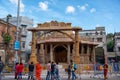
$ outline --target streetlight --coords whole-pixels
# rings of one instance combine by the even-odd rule
[[[17,29],[16,33],[17,31],[16,36],[16,40],[14,44],[15,54],[15,62],[19,62],[18,57],[18,51],[20,48],[20,42],[18,40],[18,36],[19,24],[19,17],[20,5],[20,0],[18,0],[18,4],[17,15]]]

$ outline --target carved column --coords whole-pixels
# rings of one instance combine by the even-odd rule
[[[79,49],[79,35],[78,34],[79,30],[75,30],[75,45],[74,50],[75,48],[74,61],[75,63],[80,64],[80,60]]]
[[[86,60],[87,58],[86,63],[89,64],[90,60],[89,62],[90,51],[89,47],[90,49],[89,44],[87,44],[87,53]]]
[[[93,58],[93,63],[96,63],[95,54],[95,47],[94,45],[92,50]]]
[[[70,44],[66,45],[68,46],[67,58],[68,65],[70,62]]]
[[[90,53],[89,49],[89,45],[87,43],[87,55],[91,54]]]
[[[32,31],[32,45],[31,49],[32,47],[32,52],[30,56],[30,61],[34,63],[34,65],[37,61],[36,54],[36,32],[34,31]]]
[[[41,63],[45,63],[44,50],[44,44],[42,44],[40,45],[41,49],[40,52],[41,50],[40,54],[41,58]]]
[[[47,49],[47,44],[44,44],[44,48],[45,46],[44,51],[44,59],[45,63],[49,63],[47,62],[50,61],[50,53],[46,53],[48,52]]]
[[[50,61],[54,61],[53,58],[53,49],[52,51],[53,46],[54,45],[50,44]]]
[[[84,54],[84,51],[83,44],[81,44],[81,54]]]

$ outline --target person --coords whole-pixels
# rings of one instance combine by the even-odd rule
[[[18,66],[18,79],[22,79],[22,74],[24,67],[23,63],[21,61],[20,64]]]
[[[68,76],[68,80],[70,80],[71,76],[71,65],[69,63],[67,70]]]
[[[51,80],[54,80],[55,74],[55,66],[54,62],[52,62],[51,67]]]
[[[14,79],[16,80],[18,77],[18,68],[19,64],[18,61],[15,65],[15,78]]]
[[[108,79],[107,78],[108,68],[108,64],[105,63],[103,67],[104,69],[104,80]]]
[[[35,70],[36,68],[35,72],[36,76],[36,80],[42,80],[40,76],[41,76],[42,68],[39,62],[37,62],[35,66]]]
[[[60,80],[59,71],[59,64],[60,63],[56,62],[55,71],[55,76],[56,74],[55,78],[56,76],[56,80]]]
[[[70,62],[70,64],[72,75],[72,80],[75,80],[77,77],[75,73],[75,71],[74,66],[75,64],[72,59]]]
[[[1,59],[1,55],[0,58],[0,80],[2,80],[2,73],[4,66],[4,64],[2,60]]]
[[[34,66],[33,62],[31,62],[28,67],[29,72],[28,75],[28,80],[31,78],[33,80],[34,80],[34,75],[33,77],[34,70]]]
[[[47,73],[46,80],[50,80],[51,70],[51,61],[48,61],[46,68],[47,69]]]

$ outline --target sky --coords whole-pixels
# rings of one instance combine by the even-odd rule
[[[36,27],[38,23],[51,22],[49,21],[55,20],[59,22],[68,22],[72,23],[72,26],[78,26],[82,28],[84,30],[95,29],[95,27],[105,27],[107,33],[109,33],[120,32],[120,0],[20,0],[20,16],[26,16],[33,20],[34,21],[34,25],[32,26]],[[17,4],[18,0],[0,0],[0,18],[4,18],[5,17],[9,14],[10,14],[13,16],[17,16]]]

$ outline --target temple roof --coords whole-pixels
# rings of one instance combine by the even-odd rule
[[[50,21],[52,22],[46,22],[42,24],[43,23],[39,23],[37,26],[37,28],[30,28],[27,30],[32,31],[53,31],[60,30],[64,31],[68,31],[72,30],[70,31],[75,30],[82,30],[82,28],[78,26],[71,26],[71,23],[60,22],[54,21]]]
[[[56,43],[65,42],[73,42],[73,40],[69,38],[48,38],[50,39],[46,39],[37,41],[38,45],[40,43],[55,43],[58,42]]]
[[[47,39],[37,40],[37,44],[46,43],[71,43],[69,42],[74,43],[74,41],[70,38],[64,37],[66,38],[51,38]],[[91,41],[85,40],[84,39],[82,40],[83,39],[79,40],[81,44],[85,44],[94,45],[98,45],[99,43]]]
[[[37,39],[37,44],[46,43],[68,43],[66,42],[71,43],[69,42],[74,43],[75,39],[75,34],[71,31],[82,31],[82,28],[81,27],[77,27],[71,26],[71,23],[60,22],[54,21],[50,21],[52,22],[39,23],[37,26],[37,28],[31,28],[27,30],[32,31],[34,31],[40,33],[38,32],[43,31],[43,34],[44,35],[39,35],[39,37]],[[96,43],[95,42],[91,42],[90,39],[87,39],[79,37],[79,42],[83,44],[91,44],[96,45]],[[44,34],[45,32],[49,32],[46,34]],[[66,33],[69,35],[64,34]],[[40,34],[42,34],[41,32]]]

